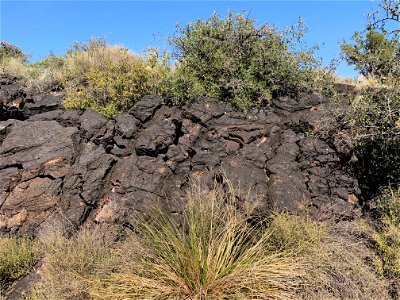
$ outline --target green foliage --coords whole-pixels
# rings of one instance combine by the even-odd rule
[[[7,74],[11,74],[25,79],[31,78],[32,73],[32,69],[27,61],[28,55],[24,54],[21,49],[16,46],[3,41],[0,41],[0,67],[1,73]]]
[[[400,30],[398,26],[400,21],[400,0],[383,0],[378,4],[378,9],[369,15],[370,21],[368,25],[371,28],[377,28],[386,34],[394,35],[395,36],[400,37]]]
[[[62,56],[57,56],[50,52],[50,54],[43,59],[33,64],[34,67],[39,71],[50,70],[54,72],[59,71],[61,70],[64,64],[64,60]]]
[[[400,31],[398,27],[400,21],[399,17],[400,13],[400,4],[399,0],[382,0],[379,4],[377,10],[370,14],[364,32],[355,32],[352,38],[353,43],[343,42],[341,46],[344,59],[351,65],[353,65],[366,77],[371,77],[381,83],[386,83],[392,80],[400,80]]]
[[[199,20],[182,28],[178,27],[175,35],[170,37],[169,41],[174,48],[174,54],[178,62],[175,71],[176,75],[173,94],[175,101],[180,103],[192,101],[201,94],[232,102],[236,107],[245,110],[257,104],[267,105],[272,98],[280,95],[295,94],[301,91],[311,91],[319,89],[329,89],[321,83],[327,83],[328,73],[322,70],[320,61],[313,56],[315,48],[307,49],[301,41],[305,28],[301,22],[287,30],[281,32],[267,24],[257,27],[255,21],[242,14],[229,13],[226,19],[214,14],[207,20]]]
[[[348,113],[349,117],[348,120],[354,135],[360,140],[367,139],[371,140],[384,138],[387,144],[397,141],[400,133],[400,90],[396,87],[381,86],[375,87],[369,87],[367,86],[361,90],[359,94],[353,99],[351,101]]]
[[[400,67],[399,63],[400,59],[400,41],[396,38],[390,39],[385,33],[377,31],[373,28],[370,27],[366,33],[355,32],[352,38],[355,44],[342,43],[341,47],[344,58],[348,64],[353,65],[366,77],[372,77],[379,80],[380,82],[384,82],[391,76],[398,78],[400,78]]]
[[[359,180],[366,196],[371,196],[378,190],[380,186],[398,182],[400,165],[400,49],[400,40],[398,34],[394,31],[390,31],[387,22],[396,20],[390,18],[399,14],[398,0],[384,1],[379,4],[379,10],[371,15],[364,32],[356,32],[353,36],[353,43],[342,43],[342,55],[348,63],[355,66],[366,78],[366,83],[350,101],[349,107],[344,114],[344,119],[353,141],[353,151],[358,160],[356,171],[359,176]]]
[[[400,91],[399,86],[392,86],[387,85],[367,86],[360,91],[357,96],[350,100],[350,105],[345,114],[345,118],[347,129],[352,139],[352,150],[357,160],[355,167],[356,174],[366,197],[374,196],[381,186],[386,186],[389,184],[398,184],[400,176]]]
[[[98,111],[108,117],[112,117],[118,112],[127,110],[144,95],[154,93],[153,89],[156,69],[143,58],[134,54],[127,49],[119,46],[109,46],[103,39],[92,39],[88,44],[75,44],[73,48],[69,50],[65,57],[62,70],[63,84],[67,92],[67,96],[65,103],[65,108],[75,108],[90,109]]]
[[[43,92],[47,89],[52,87],[55,83],[59,81],[61,77],[59,72],[62,61],[62,57],[55,57],[52,53],[42,61],[32,64],[27,61],[28,55],[24,54],[20,49],[13,45],[3,42],[1,43],[0,50],[0,68],[2,73],[18,77],[26,86],[39,92]]]
[[[2,296],[2,292],[5,292],[12,284],[15,281],[32,269],[38,260],[38,252],[37,245],[31,240],[26,238],[4,237],[0,237],[0,297]]]
[[[28,57],[29,57],[27,54],[23,53],[21,49],[16,46],[1,40],[0,45],[0,61],[4,61],[3,60],[12,58],[20,60],[22,62],[26,62]]]
[[[207,20],[200,20],[178,29],[177,33],[168,39],[175,52],[160,55],[156,49],[151,49],[146,56],[137,56],[124,47],[108,45],[104,39],[93,39],[83,44],[77,43],[62,57],[51,54],[42,61],[32,64],[26,63],[26,58],[17,47],[4,43],[3,52],[12,58],[3,69],[5,73],[17,74],[39,88],[57,82],[63,86],[67,93],[65,104],[66,108],[95,110],[108,117],[113,117],[119,112],[125,111],[146,94],[160,94],[175,104],[184,104],[195,100],[201,96],[209,96],[231,102],[237,109],[246,110],[255,105],[268,105],[272,98],[284,95],[295,95],[301,92],[330,92],[332,87],[331,74],[321,68],[321,61],[315,58],[316,47],[309,48],[301,41],[306,30],[301,22],[282,32],[267,24],[257,27],[255,21],[242,14],[229,13],[227,17],[223,18],[215,14]],[[171,56],[175,58],[173,62]]]

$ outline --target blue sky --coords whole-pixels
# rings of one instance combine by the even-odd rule
[[[337,57],[340,50],[338,43],[345,39],[349,39],[355,30],[362,30],[366,21],[366,14],[374,9],[378,3],[369,0],[361,1],[8,1],[0,0],[1,20],[0,39],[15,44],[31,55],[33,61],[43,58],[51,51],[56,54],[63,54],[75,41],[84,42],[93,37],[105,37],[110,44],[121,44],[138,53],[149,46],[166,47],[166,43],[161,39],[167,35],[174,33],[176,23],[184,24],[199,19],[207,18],[215,11],[222,15],[226,14],[229,9],[239,12],[245,10],[260,23],[268,22],[281,28],[294,24],[301,16],[310,31],[306,36],[306,40],[311,44],[317,42],[324,45],[318,54],[328,63],[333,58]],[[346,77],[353,77],[358,74],[351,67],[341,64],[336,72],[340,75]]]

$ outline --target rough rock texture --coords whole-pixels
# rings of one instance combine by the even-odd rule
[[[345,173],[339,157],[329,142],[329,133],[336,129],[324,98],[314,95],[300,95],[298,99],[282,98],[275,100],[269,109],[253,109],[247,115],[234,111],[229,105],[210,98],[201,99],[189,107],[168,107],[158,96],[146,96],[127,113],[117,116],[115,120],[109,120],[92,111],[66,111],[61,108],[62,92],[51,92],[39,95],[26,92],[15,80],[0,77],[0,232],[27,232],[35,234],[49,226],[79,226],[86,222],[124,222],[133,212],[146,210],[154,200],[170,199],[168,208],[173,212],[179,210],[178,203],[192,182],[211,185],[216,182],[223,185],[225,178],[230,178],[240,197],[252,193],[261,199],[260,210],[287,209],[295,213],[306,207],[317,218],[347,219],[354,215],[360,191],[356,180]]]

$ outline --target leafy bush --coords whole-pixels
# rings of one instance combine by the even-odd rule
[[[5,42],[1,42],[0,49],[0,65],[1,73],[18,77],[29,89],[33,89],[39,92],[43,92],[49,88],[51,89],[57,81],[59,81],[60,77],[57,72],[58,70],[54,64],[49,64],[49,60],[55,59],[62,60],[61,58],[57,58],[53,55],[49,56],[41,62],[32,64],[27,60],[29,56],[17,47]]]
[[[377,79],[381,82],[385,82],[390,76],[400,77],[400,70],[399,66],[400,54],[400,41],[395,38],[391,39],[382,32],[377,31],[373,28],[369,28],[366,33],[355,32],[352,38],[355,44],[342,43],[342,53],[346,61],[351,65],[355,65],[356,69],[360,71],[365,77],[372,77]]]
[[[400,40],[397,32],[388,30],[387,22],[391,21],[391,16],[398,16],[400,12],[397,0],[385,0],[380,3],[379,10],[373,14],[368,23],[364,32],[356,32],[353,36],[353,43],[342,43],[342,53],[345,59],[350,65],[354,65],[366,78],[367,83],[358,92],[357,96],[350,99],[350,104],[344,114],[345,126],[351,134],[353,151],[358,160],[356,167],[356,173],[361,184],[365,197],[375,196],[380,186],[386,186],[390,183],[394,184],[398,183],[400,164],[400,52]]]
[[[362,89],[356,97],[352,99],[346,113],[346,118],[348,129],[353,140],[353,150],[358,159],[356,166],[356,173],[367,197],[376,196],[375,194],[381,186],[386,186],[390,183],[395,184],[399,183],[400,169],[400,91],[399,87],[391,87],[387,86],[367,86]]]
[[[26,238],[4,237],[0,237],[0,297],[2,296],[2,292],[5,292],[12,284],[15,281],[31,270],[38,260],[38,249],[36,243],[31,240]]]
[[[100,112],[108,117],[112,117],[118,112],[127,110],[137,101],[146,94],[151,94],[155,92],[153,88],[156,75],[156,68],[143,58],[134,54],[127,49],[119,46],[109,46],[103,39],[92,39],[88,44],[75,44],[73,48],[67,52],[63,65],[63,83],[67,92],[67,96],[65,103],[65,108],[77,108],[92,109]]]
[[[31,77],[31,73],[32,71],[27,61],[28,55],[22,52],[22,50],[16,46],[8,43],[4,41],[0,41],[0,69],[3,74],[10,74],[18,76],[25,78]]]
[[[187,24],[184,28],[178,28],[178,32],[168,40],[174,48],[174,54],[178,62],[176,71],[174,100],[180,103],[190,101],[201,95],[207,95],[231,102],[238,108],[245,110],[257,104],[267,104],[272,98],[280,95],[295,94],[301,91],[312,91],[318,89],[329,89],[326,85],[329,74],[322,70],[320,61],[314,57],[314,48],[309,49],[305,48],[301,41],[305,28],[301,22],[287,30],[281,32],[267,24],[257,27],[255,21],[242,14],[235,14],[230,11],[227,17],[223,18],[214,13],[209,19]]]
[[[4,41],[0,41],[0,61],[11,58],[17,59],[23,62],[26,62],[29,56],[23,52],[20,48]]]
[[[246,110],[255,105],[266,105],[275,97],[283,95],[295,95],[300,92],[327,92],[331,91],[331,74],[321,68],[321,61],[314,57],[315,48],[307,48],[301,40],[305,30],[301,22],[282,32],[267,24],[257,27],[254,20],[250,19],[243,14],[235,14],[230,12],[225,19],[215,14],[206,21],[201,20],[178,29],[177,33],[168,39],[175,52],[161,55],[156,51],[150,51],[145,57],[139,56],[120,46],[109,46],[104,39],[93,39],[85,44],[76,43],[63,57],[57,57],[51,54],[42,61],[32,64],[26,61],[27,56],[14,46],[5,43],[1,53],[10,57],[3,65],[4,72],[18,74],[32,84],[60,82],[67,92],[65,108],[91,109],[95,110],[108,117],[113,117],[116,113],[127,110],[137,101],[146,94],[160,94],[171,100],[173,104],[182,104],[195,100],[201,96],[209,96],[228,101],[241,110]],[[170,55],[176,59],[173,63]]]

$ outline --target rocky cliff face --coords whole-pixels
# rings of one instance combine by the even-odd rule
[[[236,112],[227,104],[206,97],[190,106],[181,108],[166,106],[158,96],[146,96],[127,113],[121,114],[114,120],[109,120],[92,111],[63,110],[61,103],[64,95],[61,90],[37,94],[30,92],[13,78],[1,77],[0,85],[0,232],[28,232],[34,234],[49,225],[72,226],[78,227],[86,222],[124,222],[132,212],[145,210],[156,200],[164,201],[172,212],[178,211],[178,205],[189,185],[196,181],[211,186],[215,181],[223,186],[225,177],[231,180],[239,196],[251,192],[261,198],[260,210],[285,209],[296,212],[303,206],[307,206],[316,218],[352,218],[360,191],[356,180],[346,173],[329,138],[336,127],[325,99],[314,95],[302,95],[297,99],[281,98],[273,102],[272,108],[251,110],[248,114]]]

